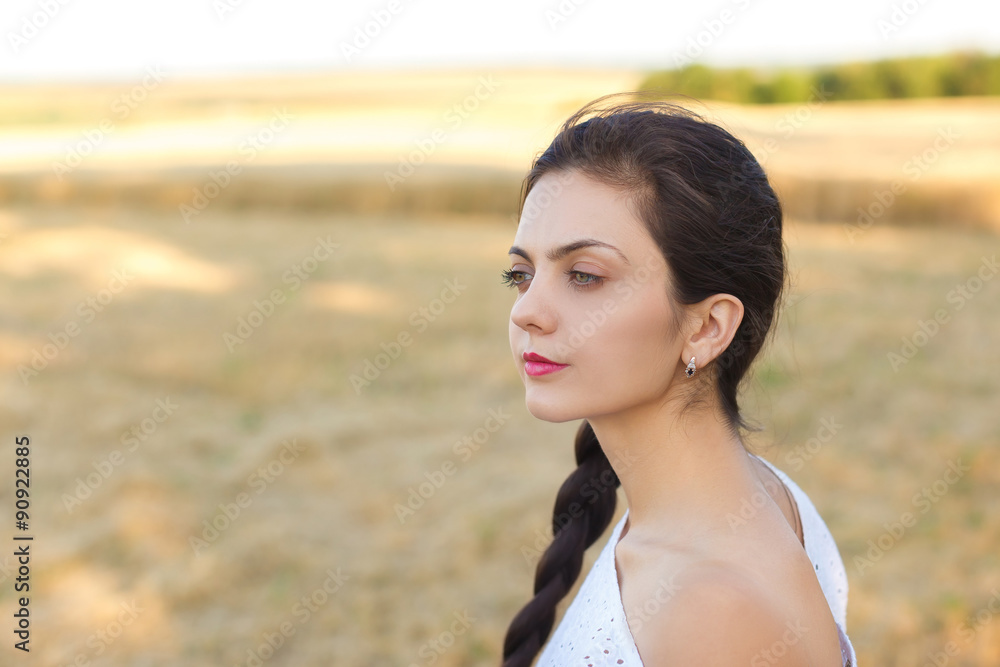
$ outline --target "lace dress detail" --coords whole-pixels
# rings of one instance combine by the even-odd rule
[[[628,514],[627,510],[618,523],[542,653],[535,667],[639,667],[643,665],[627,622],[621,599],[615,562],[615,549]],[[806,553],[812,562],[818,579],[837,625],[841,648],[843,667],[857,667],[855,652],[846,634],[847,575],[833,537],[808,496],[778,468],[762,459],[781,480],[793,495],[801,524]],[[655,592],[650,598],[651,602],[657,599]],[[645,610],[652,615],[656,610]]]

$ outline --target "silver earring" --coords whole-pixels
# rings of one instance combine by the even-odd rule
[[[686,376],[690,378],[695,374],[696,370],[695,361],[695,357],[692,357],[690,361],[685,370]]]

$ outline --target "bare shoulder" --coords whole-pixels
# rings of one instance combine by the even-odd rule
[[[771,594],[751,574],[723,561],[706,562],[687,568],[676,576],[674,593],[669,605],[664,606],[659,614],[649,619],[634,640],[645,665],[686,664],[744,664],[752,666],[785,667],[815,665],[802,639],[809,631],[800,618],[786,613],[780,599]]]

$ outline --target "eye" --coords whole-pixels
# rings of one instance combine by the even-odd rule
[[[514,288],[519,288],[530,279],[530,274],[524,271],[516,270],[504,270],[501,272],[502,278],[502,282],[509,287]]]
[[[589,273],[578,271],[568,271],[567,275],[570,279],[570,283],[575,287],[579,289],[584,289],[597,286],[604,282],[604,278]]]

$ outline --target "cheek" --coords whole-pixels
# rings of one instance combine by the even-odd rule
[[[672,377],[679,349],[668,303],[652,295],[648,298],[631,300],[621,305],[617,311],[609,315],[606,323],[597,329],[588,346],[588,365],[595,369],[599,377],[593,378],[605,386],[627,391],[659,390],[665,387]]]

